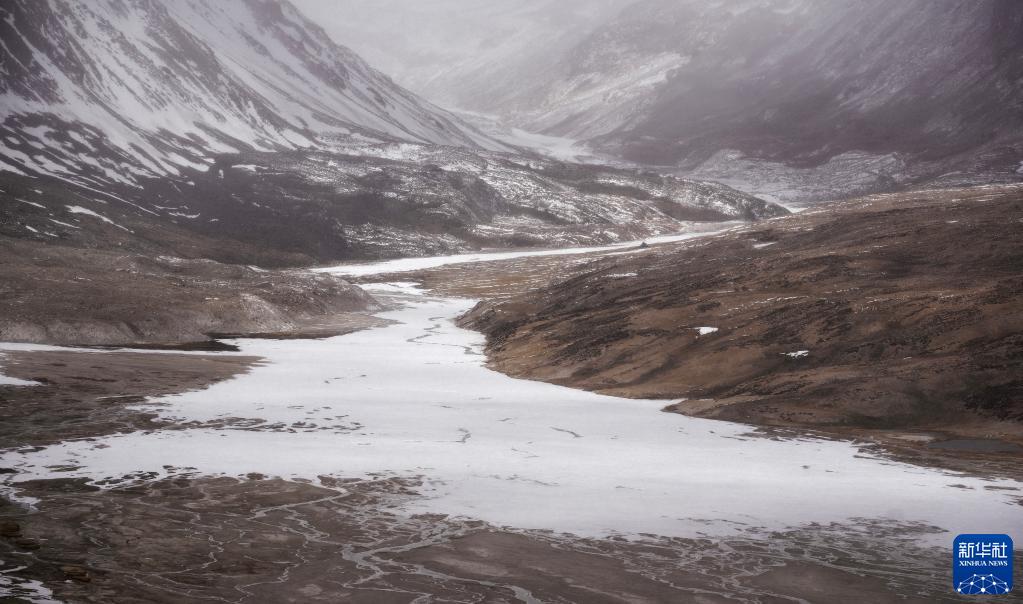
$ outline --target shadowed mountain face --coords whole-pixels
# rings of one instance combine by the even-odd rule
[[[631,170],[586,166],[457,148],[406,144],[349,145],[344,152],[252,152],[218,156],[215,167],[204,173],[193,173],[190,180],[162,178],[145,179],[141,190],[125,185],[109,185],[102,191],[50,177],[32,178],[10,174],[0,177],[0,236],[82,248],[109,249],[266,266],[290,266],[346,260],[442,254],[488,247],[547,246],[610,243],[684,230],[686,221],[754,220],[788,213],[783,208],[721,185]]]
[[[154,0],[102,0],[87,2],[64,0],[12,0],[0,6],[0,66],[4,73],[0,87],[0,169],[36,174],[83,175],[95,181],[132,182],[143,176],[176,174],[182,167],[203,168],[215,153],[257,150],[266,151],[325,146],[338,137],[377,140],[398,140],[502,148],[452,116],[398,86],[347,48],[338,45],[289,3],[272,0],[188,0],[161,2]]]
[[[553,134],[592,139],[598,147],[640,162],[694,168],[725,148],[751,156],[798,165],[817,165],[845,152],[901,153],[914,162],[935,162],[979,150],[1002,150],[1005,156],[991,167],[1011,174],[1020,164],[1023,125],[1023,4],[1012,0],[911,0],[895,3],[882,0],[743,0],[728,2],[647,0],[631,5],[560,58],[545,78],[525,89],[516,103],[507,108],[523,122]]]

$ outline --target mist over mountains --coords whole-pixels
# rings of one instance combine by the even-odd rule
[[[0,118],[0,193],[5,199],[0,235],[46,244],[269,266],[291,266],[347,260],[442,254],[491,247],[553,246],[612,243],[684,230],[687,223],[758,219],[787,212],[783,208],[725,186],[630,168],[573,166],[503,143],[395,82],[330,37],[291,3],[272,0],[184,0],[180,2],[101,0],[90,2],[20,0],[4,4],[0,21],[4,77]],[[584,11],[578,6],[556,21]]]
[[[1011,575],[948,579],[950,543],[1005,553],[1023,512],[1023,0],[0,0],[0,602],[549,602],[591,604],[683,602],[955,602],[964,593],[1010,591]]]
[[[16,178],[52,177],[74,190],[73,204],[56,198],[12,204],[2,231],[15,236],[101,245],[107,242],[180,255],[184,240],[201,256],[285,264],[461,251],[481,246],[592,244],[667,232],[690,220],[756,219],[782,212],[766,201],[792,205],[907,187],[1014,181],[1023,178],[1023,40],[1023,5],[1009,1],[856,1],[746,0],[727,2],[640,0],[415,3],[406,1],[237,0],[13,1],[3,5],[0,161],[13,191],[38,189]],[[578,168],[529,149],[531,133],[560,138],[614,168]],[[473,123],[520,129],[515,143]],[[378,71],[344,44],[351,43],[396,77]],[[88,221],[67,208],[83,208],[110,221]]]
[[[455,99],[461,108],[495,114],[525,130],[577,139],[612,157],[730,182],[745,189],[790,200],[828,198],[923,183],[942,184],[1019,180],[1023,147],[1023,4],[1009,0],[912,0],[895,3],[883,0],[644,0],[605,6],[577,19],[552,41],[534,40],[530,49],[543,57],[528,66],[456,41],[450,45],[473,59],[460,62],[421,53],[417,70],[435,75],[436,81],[409,80],[409,86],[431,96],[439,80],[451,90],[434,98]],[[515,14],[531,21],[532,32],[554,23],[553,10]],[[358,48],[388,54],[390,46],[352,38]],[[498,24],[509,3],[486,3],[490,18]],[[397,14],[420,14],[415,2],[393,2]],[[414,27],[401,33],[414,44],[423,40]],[[492,85],[482,85],[471,73],[486,72]],[[483,30],[501,40],[497,24]],[[358,21],[366,11],[353,10],[352,19]],[[402,62],[399,53],[390,53],[389,61]],[[354,7],[369,4],[347,0]]]
[[[615,16],[630,0],[534,0],[486,2],[471,2],[464,0],[435,0],[428,2],[401,0],[299,0],[298,6],[312,16],[319,19],[333,36],[354,48],[375,66],[392,76],[397,82],[446,107],[496,113],[523,93],[523,87],[533,84],[549,66],[551,59],[569,52],[595,29]],[[330,18],[339,13],[345,15],[343,19]]]
[[[576,141],[597,156],[696,178],[717,180],[765,198],[797,203],[923,184],[963,184],[1020,180],[1023,150],[1023,5],[1011,0],[886,2],[882,0],[740,0],[725,2],[646,0],[487,2],[340,1],[301,0],[295,5],[266,0],[89,2],[17,0],[4,4],[0,130],[0,160],[7,169],[26,173],[73,174],[106,181],[133,182],[140,177],[207,169],[218,153],[335,148],[337,141],[410,142],[510,151],[512,147],[437,105],[489,115],[508,127]],[[373,67],[343,43],[370,58]]]

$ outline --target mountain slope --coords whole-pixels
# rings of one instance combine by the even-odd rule
[[[693,176],[720,179],[757,194],[769,192],[786,201],[828,198],[916,183],[952,185],[1023,179],[1023,4],[1015,0],[726,0],[638,0],[594,26],[592,21],[580,27],[585,34],[567,47],[557,41],[544,45],[544,60],[525,70],[492,62],[488,66],[494,78],[514,82],[515,90],[509,96],[480,91],[475,109],[499,114],[525,130],[587,141],[598,151],[646,165],[669,166]],[[753,171],[756,183],[745,180]]]
[[[288,3],[276,0],[99,0],[92,2],[12,0],[1,8],[3,78],[0,152],[0,235],[79,247],[267,266],[284,266],[477,249],[482,246],[549,245],[610,241],[682,229],[684,220],[756,219],[785,211],[728,188],[647,174],[583,168],[488,150],[503,146],[394,84],[347,49],[336,45]]]
[[[1014,420],[1006,428],[1019,437],[1023,423],[1023,312],[1023,248],[1019,244],[1019,218],[1023,213],[1023,185],[1006,185],[880,195],[836,204],[827,211],[809,212],[683,244],[656,246],[644,253],[607,258],[570,270],[551,285],[478,306],[467,320],[488,335],[488,356],[497,367],[511,374],[621,396],[683,400],[673,410],[693,415],[760,424],[936,429],[990,437],[994,420]]]
[[[610,243],[684,231],[689,221],[710,222],[763,219],[788,213],[783,208],[721,185],[640,172],[436,146],[404,144],[384,144],[347,149],[348,153],[245,154],[221,157],[222,178],[199,182],[190,208],[200,211],[223,199],[220,208],[237,217],[244,213],[277,223],[273,238],[285,236],[291,225],[285,225],[257,206],[264,205],[277,211],[290,206],[292,213],[309,216],[306,238],[322,232],[324,248],[314,254],[321,258],[378,258],[433,255],[473,250],[483,247],[562,246]],[[245,239],[248,230],[242,226],[234,237]],[[237,200],[247,200],[243,210]]]
[[[265,151],[328,146],[334,137],[409,141],[502,148],[455,118],[396,85],[349,50],[336,44],[289,3],[275,0],[133,0],[127,1],[13,0],[0,6],[0,70],[0,168],[30,173],[78,174],[101,180],[130,182],[144,176],[176,174],[183,168],[204,169],[213,154],[251,150]]]
[[[406,143],[344,145],[338,153],[306,150],[220,154],[210,170],[183,178],[146,178],[137,186],[114,182],[91,188],[59,176],[30,176],[0,172],[0,340],[63,343],[190,342],[212,333],[333,332],[351,327],[345,313],[373,307],[371,298],[339,278],[319,278],[306,270],[274,270],[344,261],[426,255],[500,247],[609,243],[688,229],[687,221],[753,220],[787,213],[784,209],[724,186],[635,171],[569,164],[493,152]]]
[[[572,123],[571,117],[560,121],[553,130],[578,133],[619,148],[628,157],[647,162],[696,166],[722,148],[737,149],[762,158],[814,164],[851,150],[879,153],[899,152],[926,162],[1007,140],[1019,142],[1023,126],[1023,4],[1000,0],[935,2],[917,0],[895,3],[872,0],[847,2],[794,0],[751,0],[729,3],[728,11],[705,4],[653,1],[638,6],[611,41],[641,44],[643,60],[673,52],[678,56],[652,94],[624,109],[627,117],[616,124]],[[584,49],[609,48],[608,41],[598,34]]]
[[[88,248],[112,248],[128,252],[271,266],[294,266],[350,260],[438,254],[489,247],[546,246],[605,243],[685,230],[687,221],[755,220],[785,214],[782,208],[727,187],[637,171],[568,164],[501,153],[411,143],[351,144],[333,151],[250,152],[218,155],[214,168],[185,182],[172,179],[148,179],[141,190],[114,183],[101,190],[72,185],[53,177],[30,178],[13,174],[0,175],[0,236]]]

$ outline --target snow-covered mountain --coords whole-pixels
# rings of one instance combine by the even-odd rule
[[[787,201],[822,199],[915,184],[957,185],[978,182],[1019,180],[1023,155],[1023,1],[1010,0],[635,0],[585,18],[576,16],[566,35],[532,40],[531,51],[543,59],[525,65],[454,43],[447,50],[465,55],[444,60],[444,65],[482,62],[478,69],[490,75],[485,83],[466,78],[464,85],[482,89],[456,91],[474,111],[498,114],[518,129],[587,142],[593,153],[674,170],[694,177],[719,179],[759,195],[768,194]],[[429,52],[418,55],[421,70],[430,74],[444,69]],[[398,16],[424,10],[414,2],[391,0]],[[519,14],[540,32],[545,21],[536,13]],[[514,2],[483,2],[494,15]],[[508,88],[488,84],[492,81],[508,82]],[[413,44],[425,35],[412,32]]]
[[[1019,140],[1023,127],[1023,5],[1015,0],[907,0],[894,3],[886,0],[647,0],[632,6],[565,55],[554,77],[522,98],[520,109],[532,115],[532,123],[551,133],[595,140],[604,145],[617,146],[625,156],[647,163],[697,165],[723,148],[738,149],[764,158],[813,163],[850,151],[897,152],[930,159],[1007,139]]]
[[[0,169],[32,173],[87,175],[95,180],[129,182],[141,176],[176,174],[183,168],[205,169],[215,153],[261,150],[265,151],[328,146],[336,139],[425,142],[474,147],[503,147],[449,114],[400,87],[348,49],[337,44],[286,0],[7,0],[0,5],[0,70]]]
[[[11,0],[0,7],[3,112],[0,121],[0,236],[53,245],[275,266],[464,251],[490,246],[559,245],[613,242],[684,230],[686,221],[754,220],[786,213],[785,209],[727,187],[636,170],[585,166],[524,155],[404,89],[330,38],[286,0]]]
[[[551,58],[570,49],[591,31],[633,0],[295,0],[297,6],[312,17],[320,19],[329,33],[353,48],[404,86],[446,107],[479,111],[501,106],[520,92],[522,85],[546,68]],[[343,13],[344,19],[330,18]]]
[[[738,156],[779,182],[779,196],[814,195],[798,189],[802,180],[834,181],[839,188],[818,195],[891,187],[895,184],[940,180],[949,185],[980,178],[1015,179],[1023,152],[1023,3],[1013,0],[726,0],[641,0],[626,9],[558,59],[556,65],[506,109],[523,126],[546,133],[588,140],[594,148],[645,164],[674,165],[689,172],[711,162],[699,175],[724,177],[735,184],[750,169],[720,170]],[[790,168],[821,167],[825,169],[790,175]]]

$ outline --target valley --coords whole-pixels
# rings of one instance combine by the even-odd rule
[[[340,602],[398,604],[963,602],[962,594],[1007,590],[1023,558],[1023,183],[1023,4],[1015,0],[197,0],[6,0],[0,4],[0,601],[31,604]],[[979,551],[1006,552],[1015,538],[1015,559],[978,578]]]
[[[673,234],[737,220],[755,220],[789,213],[784,208],[718,184],[617,168],[577,165],[533,157],[406,143],[349,146],[344,153],[308,152],[247,153],[218,156],[214,166],[190,180],[148,179],[139,188],[106,184],[103,190],[55,177],[0,174],[0,195],[5,201],[0,240],[6,260],[0,268],[0,341],[81,344],[183,343],[205,340],[211,333],[253,333],[328,328],[342,313],[374,307],[371,297],[339,278],[297,270],[316,263],[410,257],[488,250],[591,246]],[[60,295],[73,283],[73,296]]]
[[[680,413],[767,425],[825,427],[948,429],[965,434],[1001,432],[1018,439],[1020,318],[1018,299],[1023,263],[1019,241],[1023,204],[1019,186],[924,191],[868,197],[732,230],[721,235],[591,263],[561,281],[476,307],[464,324],[485,331],[492,365],[513,375],[622,396],[689,399],[673,407]]]
[[[786,238],[827,230],[829,223],[885,213],[884,201],[866,200],[835,210],[730,227],[652,245],[443,257],[326,268],[317,273],[356,280],[384,309],[366,312],[365,330],[318,339],[226,339],[235,352],[97,351],[5,344],[2,374],[42,386],[2,386],[5,405],[37,412],[10,416],[11,448],[0,458],[12,499],[4,512],[7,555],[25,567],[0,574],[15,593],[32,593],[37,579],[63,599],[97,602],[135,592],[149,600],[287,598],[412,601],[427,594],[486,601],[528,602],[571,599],[656,602],[682,597],[708,602],[820,597],[820,586],[902,602],[906,582],[943,573],[941,542],[974,522],[962,512],[1010,523],[1019,516],[1020,454],[927,446],[931,442],[992,435],[948,426],[870,434],[866,431],[779,432],[662,412],[678,394],[651,391],[653,400],[618,398],[509,378],[485,368],[483,335],[456,327],[458,316],[493,329],[484,319],[491,304],[504,315],[537,292],[552,292],[601,275],[601,290],[631,277],[605,277],[677,255],[775,235],[772,247],[791,245]],[[984,200],[958,190],[962,204],[1016,203],[1016,190],[992,190]],[[490,338],[490,362],[507,371],[501,351]],[[943,589],[922,593],[919,601],[942,601]],[[1021,442],[1011,431],[990,442]],[[514,357],[551,363],[531,352]],[[901,559],[902,572],[891,572],[891,559]],[[118,382],[118,366],[134,377]]]

